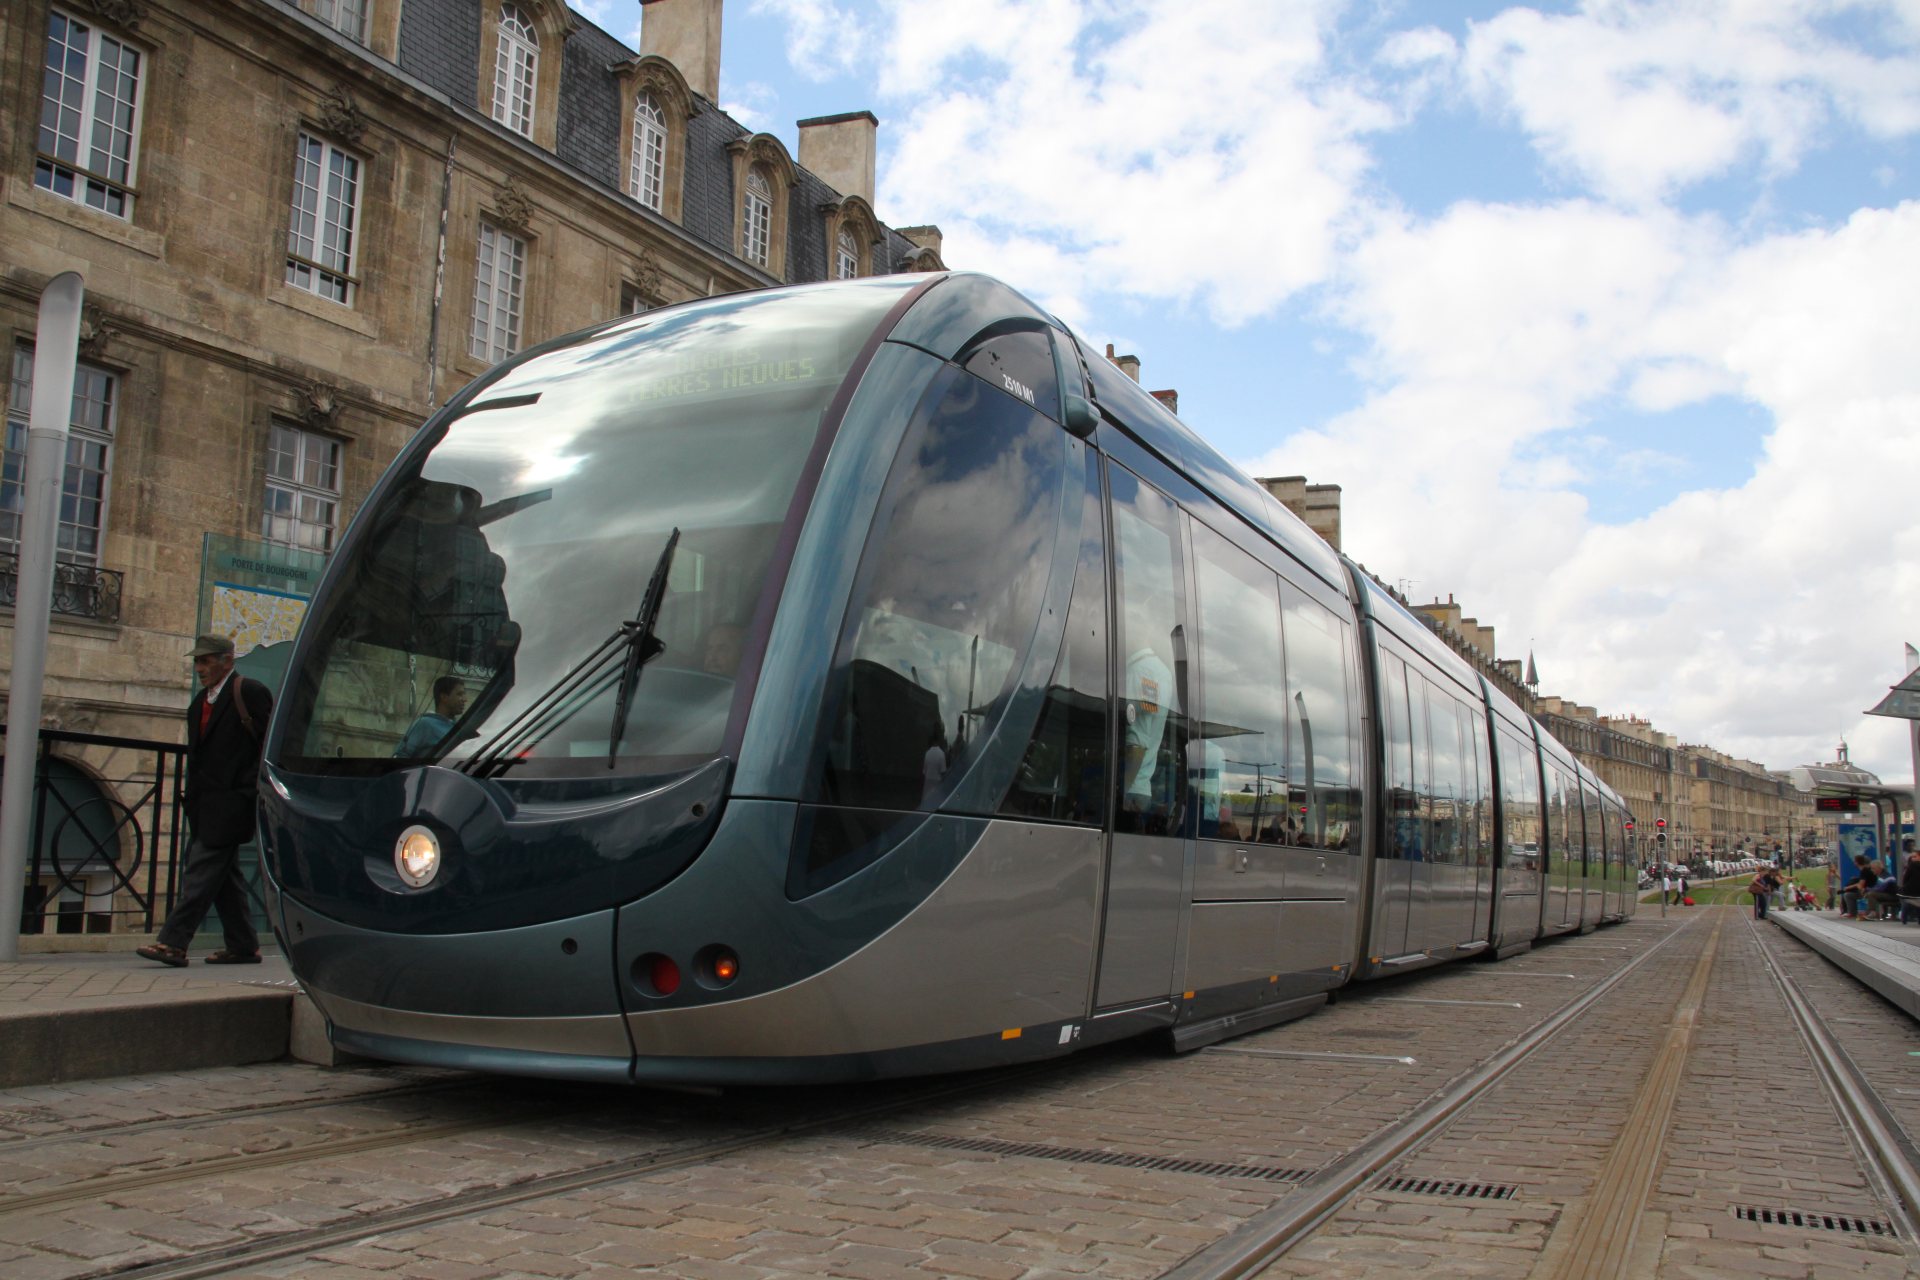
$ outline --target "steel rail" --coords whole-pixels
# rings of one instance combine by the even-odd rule
[[[510,1129],[553,1122],[590,1109],[584,1102],[509,1118],[491,1114],[457,1121],[415,1125],[348,1138],[321,1135],[310,1141],[277,1150],[241,1153],[131,1173],[104,1173],[87,1176],[43,1192],[0,1198],[0,1220],[69,1202],[99,1200],[156,1185],[176,1185],[183,1182],[400,1147],[481,1131]]]
[[[1826,1020],[1777,961],[1758,934],[1758,921],[1749,921],[1766,968],[1776,982],[1821,1081],[1853,1142],[1866,1159],[1862,1162],[1869,1177],[1877,1181],[1898,1233],[1910,1244],[1920,1240],[1920,1171],[1915,1146],[1872,1084],[1829,1030]]]
[[[1357,1197],[1374,1175],[1436,1132],[1569,1026],[1678,938],[1698,927],[1707,917],[1703,914],[1655,942],[1627,965],[1521,1035],[1420,1110],[1306,1180],[1271,1207],[1252,1218],[1236,1232],[1200,1250],[1163,1274],[1159,1280],[1241,1280],[1265,1269]]]
[[[478,1089],[491,1082],[482,1078],[464,1076],[453,1079],[417,1082],[350,1095],[258,1104],[183,1116],[170,1116],[18,1137],[0,1137],[0,1156],[10,1156],[19,1152],[63,1143],[96,1142],[100,1140],[153,1131],[185,1131],[230,1121],[251,1120],[333,1106],[343,1106],[442,1092],[460,1088]]]

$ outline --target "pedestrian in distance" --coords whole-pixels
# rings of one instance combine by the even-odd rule
[[[1754,897],[1754,919],[1761,920],[1766,918],[1769,899],[1778,887],[1780,879],[1779,874],[1776,870],[1770,868],[1759,873],[1747,887],[1747,892]]]
[[[272,695],[262,684],[234,673],[235,647],[226,635],[200,635],[190,653],[200,686],[187,711],[187,774],[183,809],[190,833],[175,902],[152,944],[136,949],[139,956],[178,968],[188,964],[187,947],[210,908],[219,912],[225,946],[204,958],[211,964],[259,964],[261,946],[248,914],[246,888],[238,866],[239,847],[253,837],[262,740],[272,708]]]

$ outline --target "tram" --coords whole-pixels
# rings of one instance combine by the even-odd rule
[[[476,380],[419,430],[346,530],[297,638],[263,763],[260,828],[273,929],[340,1049],[392,1061],[590,1080],[715,1085],[842,1081],[1022,1062],[1152,1032],[1185,1050],[1310,1012],[1344,984],[1476,954],[1499,955],[1630,915],[1634,899],[1621,800],[1394,599],[1090,347],[1014,290],[980,274],[938,273],[767,289],[628,316],[529,350]]]

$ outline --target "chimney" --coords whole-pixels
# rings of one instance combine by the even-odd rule
[[[937,256],[941,254],[943,241],[942,233],[936,224],[895,229],[901,236],[921,249],[931,249]]]
[[[1140,362],[1137,356],[1131,355],[1116,355],[1114,345],[1109,342],[1106,349],[1107,358],[1137,384],[1140,376]]]
[[[658,55],[675,64],[695,94],[717,103],[720,64],[722,0],[640,0],[643,7],[641,55]]]
[[[821,178],[843,196],[859,195],[870,207],[874,201],[875,189],[877,118],[869,111],[854,112],[799,120],[799,164]]]

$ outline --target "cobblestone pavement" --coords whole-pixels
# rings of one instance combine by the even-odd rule
[[[1296,1178],[1328,1165],[1406,1115],[1517,1036],[1681,927],[1646,918],[1489,965],[1453,966],[1365,987],[1311,1018],[1177,1058],[1143,1042],[1093,1051],[1053,1067],[909,1105],[899,1113],[777,1137],[709,1158],[704,1145],[927,1090],[927,1081],[837,1090],[745,1091],[712,1098],[373,1069],[325,1071],[286,1064],[0,1093],[0,1273],[12,1280],[69,1280],[371,1218],[398,1209],[649,1153],[690,1155],[676,1166],[310,1251],[235,1275],[459,1280],[656,1273],[692,1277],[1154,1277],[1272,1205]],[[1611,1150],[1707,936],[1694,928],[1395,1171],[1514,1185],[1514,1199],[1487,1203],[1372,1191],[1269,1274],[1526,1274]],[[1743,929],[1725,930],[1676,1119],[1654,1206],[1674,1223],[1659,1263],[1670,1275],[1804,1275],[1839,1247],[1859,1275],[1905,1274],[1897,1243],[1824,1240],[1734,1221],[1728,1206],[1777,1201],[1793,1190],[1809,1208],[1865,1189],[1830,1116],[1765,1127],[1738,1124],[1745,1081],[1802,1077],[1806,1061]],[[12,1213],[6,1201],[49,1189],[70,1197]],[[192,1126],[118,1127],[157,1116],[193,1118]],[[1136,1168],[1091,1161],[1091,1151],[1134,1161]],[[250,1155],[268,1162],[241,1169],[218,1163]]]
[[[1639,1244],[1627,1273],[1655,1278],[1910,1276],[1917,1256],[1895,1239],[1742,1220],[1740,1208],[1819,1210],[1886,1220],[1836,1115],[1816,1084],[1810,1059],[1757,952],[1777,931],[1753,932],[1737,908],[1724,908],[1721,936],[1678,1090],[1655,1159]],[[1263,1276],[1370,1277],[1405,1275],[1516,1277],[1557,1274],[1550,1248],[1554,1235],[1592,1192],[1603,1161],[1623,1137],[1638,1094],[1709,934],[1697,926],[1664,958],[1631,977],[1572,1031],[1544,1049],[1389,1174],[1514,1187],[1512,1199],[1488,1200],[1374,1192],[1356,1200],[1316,1235],[1263,1272]],[[1876,1041],[1900,1042],[1914,1033],[1879,1016],[1872,1023]]]

